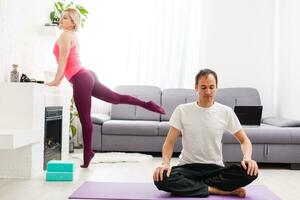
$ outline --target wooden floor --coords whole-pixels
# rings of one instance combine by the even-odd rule
[[[68,199],[69,195],[85,181],[95,181],[118,182],[152,182],[152,175],[153,171],[161,162],[161,158],[155,157],[153,160],[136,163],[101,164],[92,164],[89,169],[81,169],[79,166],[81,161],[77,160],[74,160],[76,166],[74,182],[48,182],[44,181],[44,174],[29,180],[8,180],[0,179],[0,200],[7,200],[59,200]],[[300,200],[300,170],[290,170],[287,165],[279,164],[260,165],[259,178],[252,184],[259,184],[267,186],[270,189],[283,200]],[[177,164],[177,158],[173,159],[173,164]]]

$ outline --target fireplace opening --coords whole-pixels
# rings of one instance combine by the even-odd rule
[[[46,169],[46,165],[48,161],[53,160],[61,160],[62,140],[62,107],[46,107],[45,110],[45,125],[44,146],[44,170]]]

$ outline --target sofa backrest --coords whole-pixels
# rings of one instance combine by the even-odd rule
[[[160,120],[160,115],[156,113],[147,110],[138,106],[129,105],[125,104],[112,104],[111,113],[111,119],[133,120]],[[153,101],[159,105],[161,104],[161,90],[159,87],[153,86],[140,86],[129,85],[125,86],[119,86],[115,88],[115,91],[121,94],[126,95],[131,95],[136,97],[144,101],[148,101],[152,100]]]
[[[161,115],[161,121],[168,121],[170,118],[174,110],[178,105],[187,103],[192,102],[197,100],[197,94],[194,89],[165,89],[161,91],[160,87],[152,86],[130,86],[119,86],[115,88],[115,91],[121,94],[134,96],[142,100],[147,101],[151,100],[162,106],[166,110],[166,115]],[[238,105],[241,106],[256,106],[261,104],[260,96],[258,92],[255,88],[249,88],[242,87],[238,88],[219,88],[216,95],[215,100],[220,103],[228,106],[234,109],[234,106]],[[125,104],[112,104],[111,115],[111,119],[134,120],[160,120],[160,115],[156,113],[148,111],[138,106],[134,106]]]
[[[197,100],[197,94],[194,89],[166,89],[162,91],[162,106],[165,110],[166,111],[166,115],[162,115],[161,118],[162,121],[168,121],[170,118],[174,110],[178,105],[187,103],[192,102]]]
[[[261,102],[259,92],[254,88],[250,88],[241,87],[237,88],[219,88],[217,91],[216,98],[215,96],[215,101],[228,106],[234,109],[234,106],[260,106]]]
[[[228,106],[234,109],[234,106],[238,105],[241,106],[254,106],[261,105],[261,102],[259,94],[257,90],[253,88],[219,88],[215,97],[215,101]],[[161,118],[162,121],[168,121],[170,118],[174,110],[178,105],[195,101],[197,100],[197,94],[194,89],[166,89],[162,91],[162,105],[166,112],[166,115],[162,115]]]

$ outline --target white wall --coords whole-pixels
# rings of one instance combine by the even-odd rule
[[[228,0],[224,1],[220,0],[205,0],[203,4],[203,43],[202,56],[200,56],[201,62],[205,66],[215,69],[219,76],[220,82],[219,87],[253,87],[259,90],[264,108],[263,115],[266,116],[274,115],[274,107],[273,100],[274,96],[273,87],[273,58],[274,8],[274,4],[272,0]]]
[[[210,67],[218,72],[220,80],[220,87],[229,87],[236,86],[257,88],[260,92],[264,109],[264,116],[277,115],[283,117],[300,119],[299,107],[297,102],[300,97],[299,87],[300,83],[299,76],[300,72],[298,55],[300,51],[300,13],[300,2],[296,0],[285,1],[281,0],[225,0],[202,0],[202,35],[199,62],[201,67]],[[52,52],[53,44],[56,37],[55,30],[42,26],[48,21],[48,15],[53,5],[53,1],[30,0],[26,1],[10,0],[0,0],[0,72],[0,81],[6,81],[12,64],[20,64],[20,70],[26,73],[31,77],[43,79],[43,70],[54,69],[56,65]],[[32,4],[33,10],[27,7]]]
[[[278,34],[278,87],[277,93],[278,115],[282,117],[292,118],[296,119],[300,119],[300,106],[299,102],[300,98],[300,19],[300,0],[291,0],[287,1],[283,0],[278,0],[278,19],[279,17],[278,26],[279,31]]]
[[[55,29],[50,30],[43,25],[49,21],[49,13],[53,5],[53,1],[27,0],[29,1],[9,0],[0,0],[0,23],[1,27],[0,34],[0,56],[1,54],[0,63],[0,82],[9,80],[9,74],[12,64],[19,64],[19,71],[26,73],[31,78],[43,79],[43,72],[45,68],[52,67],[55,62],[52,53],[52,47],[55,37]]]

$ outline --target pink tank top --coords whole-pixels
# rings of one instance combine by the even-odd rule
[[[83,69],[84,69],[81,65],[79,58],[79,55],[76,46],[75,46],[70,49],[69,55],[67,59],[66,68],[65,66],[64,74],[69,81],[77,72],[78,72]],[[53,52],[56,58],[57,64],[59,61],[59,47],[57,43],[55,43],[54,47]]]

